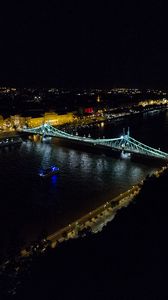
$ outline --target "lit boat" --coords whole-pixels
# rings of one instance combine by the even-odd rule
[[[45,178],[43,177],[48,177],[58,173],[59,172],[59,168],[55,166],[51,166],[50,168],[45,169],[41,169],[39,173],[39,176]]]

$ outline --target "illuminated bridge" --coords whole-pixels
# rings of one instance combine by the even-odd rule
[[[155,149],[140,142],[131,137],[128,130],[127,134],[124,134],[118,138],[112,138],[94,139],[87,137],[88,138],[70,134],[55,128],[52,126],[48,124],[44,124],[44,125],[34,128],[32,128],[22,129],[22,133],[23,132],[34,134],[38,134],[43,136],[54,137],[65,139],[71,141],[81,142],[81,143],[95,146],[101,146],[104,148],[109,148],[114,151],[118,151],[124,153],[128,153],[145,156],[151,158],[155,158],[164,160],[168,160],[168,153]]]

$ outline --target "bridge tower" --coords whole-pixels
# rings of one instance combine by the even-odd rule
[[[126,134],[125,132],[125,128],[123,128],[123,136],[121,137],[128,139],[130,136],[130,127],[128,127],[127,132]]]
[[[128,127],[127,133],[127,137],[131,136],[130,135],[130,127]]]

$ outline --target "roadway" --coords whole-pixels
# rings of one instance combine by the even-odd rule
[[[55,246],[57,242],[61,242],[69,238],[73,238],[78,237],[78,233],[83,229],[88,227],[89,226],[90,226],[92,230],[98,223],[103,224],[101,223],[106,222],[106,219],[113,215],[115,215],[117,211],[118,210],[125,206],[127,206],[134,197],[140,191],[140,187],[141,186],[137,185],[132,187],[132,188],[116,197],[110,201],[106,203],[91,211],[79,219],[78,219],[65,227],[50,235],[46,238],[53,244],[53,248]]]

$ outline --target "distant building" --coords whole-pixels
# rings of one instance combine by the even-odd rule
[[[35,118],[30,118],[27,122],[28,127],[35,127],[40,126],[45,123],[47,123],[51,125],[62,125],[68,123],[70,123],[74,121],[74,117],[73,113],[70,113],[59,115],[54,112],[46,112],[43,117]]]
[[[92,114],[94,111],[93,107],[87,107],[89,108],[85,108],[84,111],[85,113]]]
[[[168,100],[165,98],[161,99],[153,100],[150,99],[142,101],[141,101],[137,104],[140,106],[146,107],[144,106],[157,105],[163,105],[167,104],[168,106]]]
[[[99,94],[96,101],[99,103],[100,103],[101,99],[100,101],[100,97]]]
[[[25,124],[25,118],[20,116],[21,115],[15,115],[10,117],[10,121],[12,126],[18,128],[19,127],[23,127]]]

